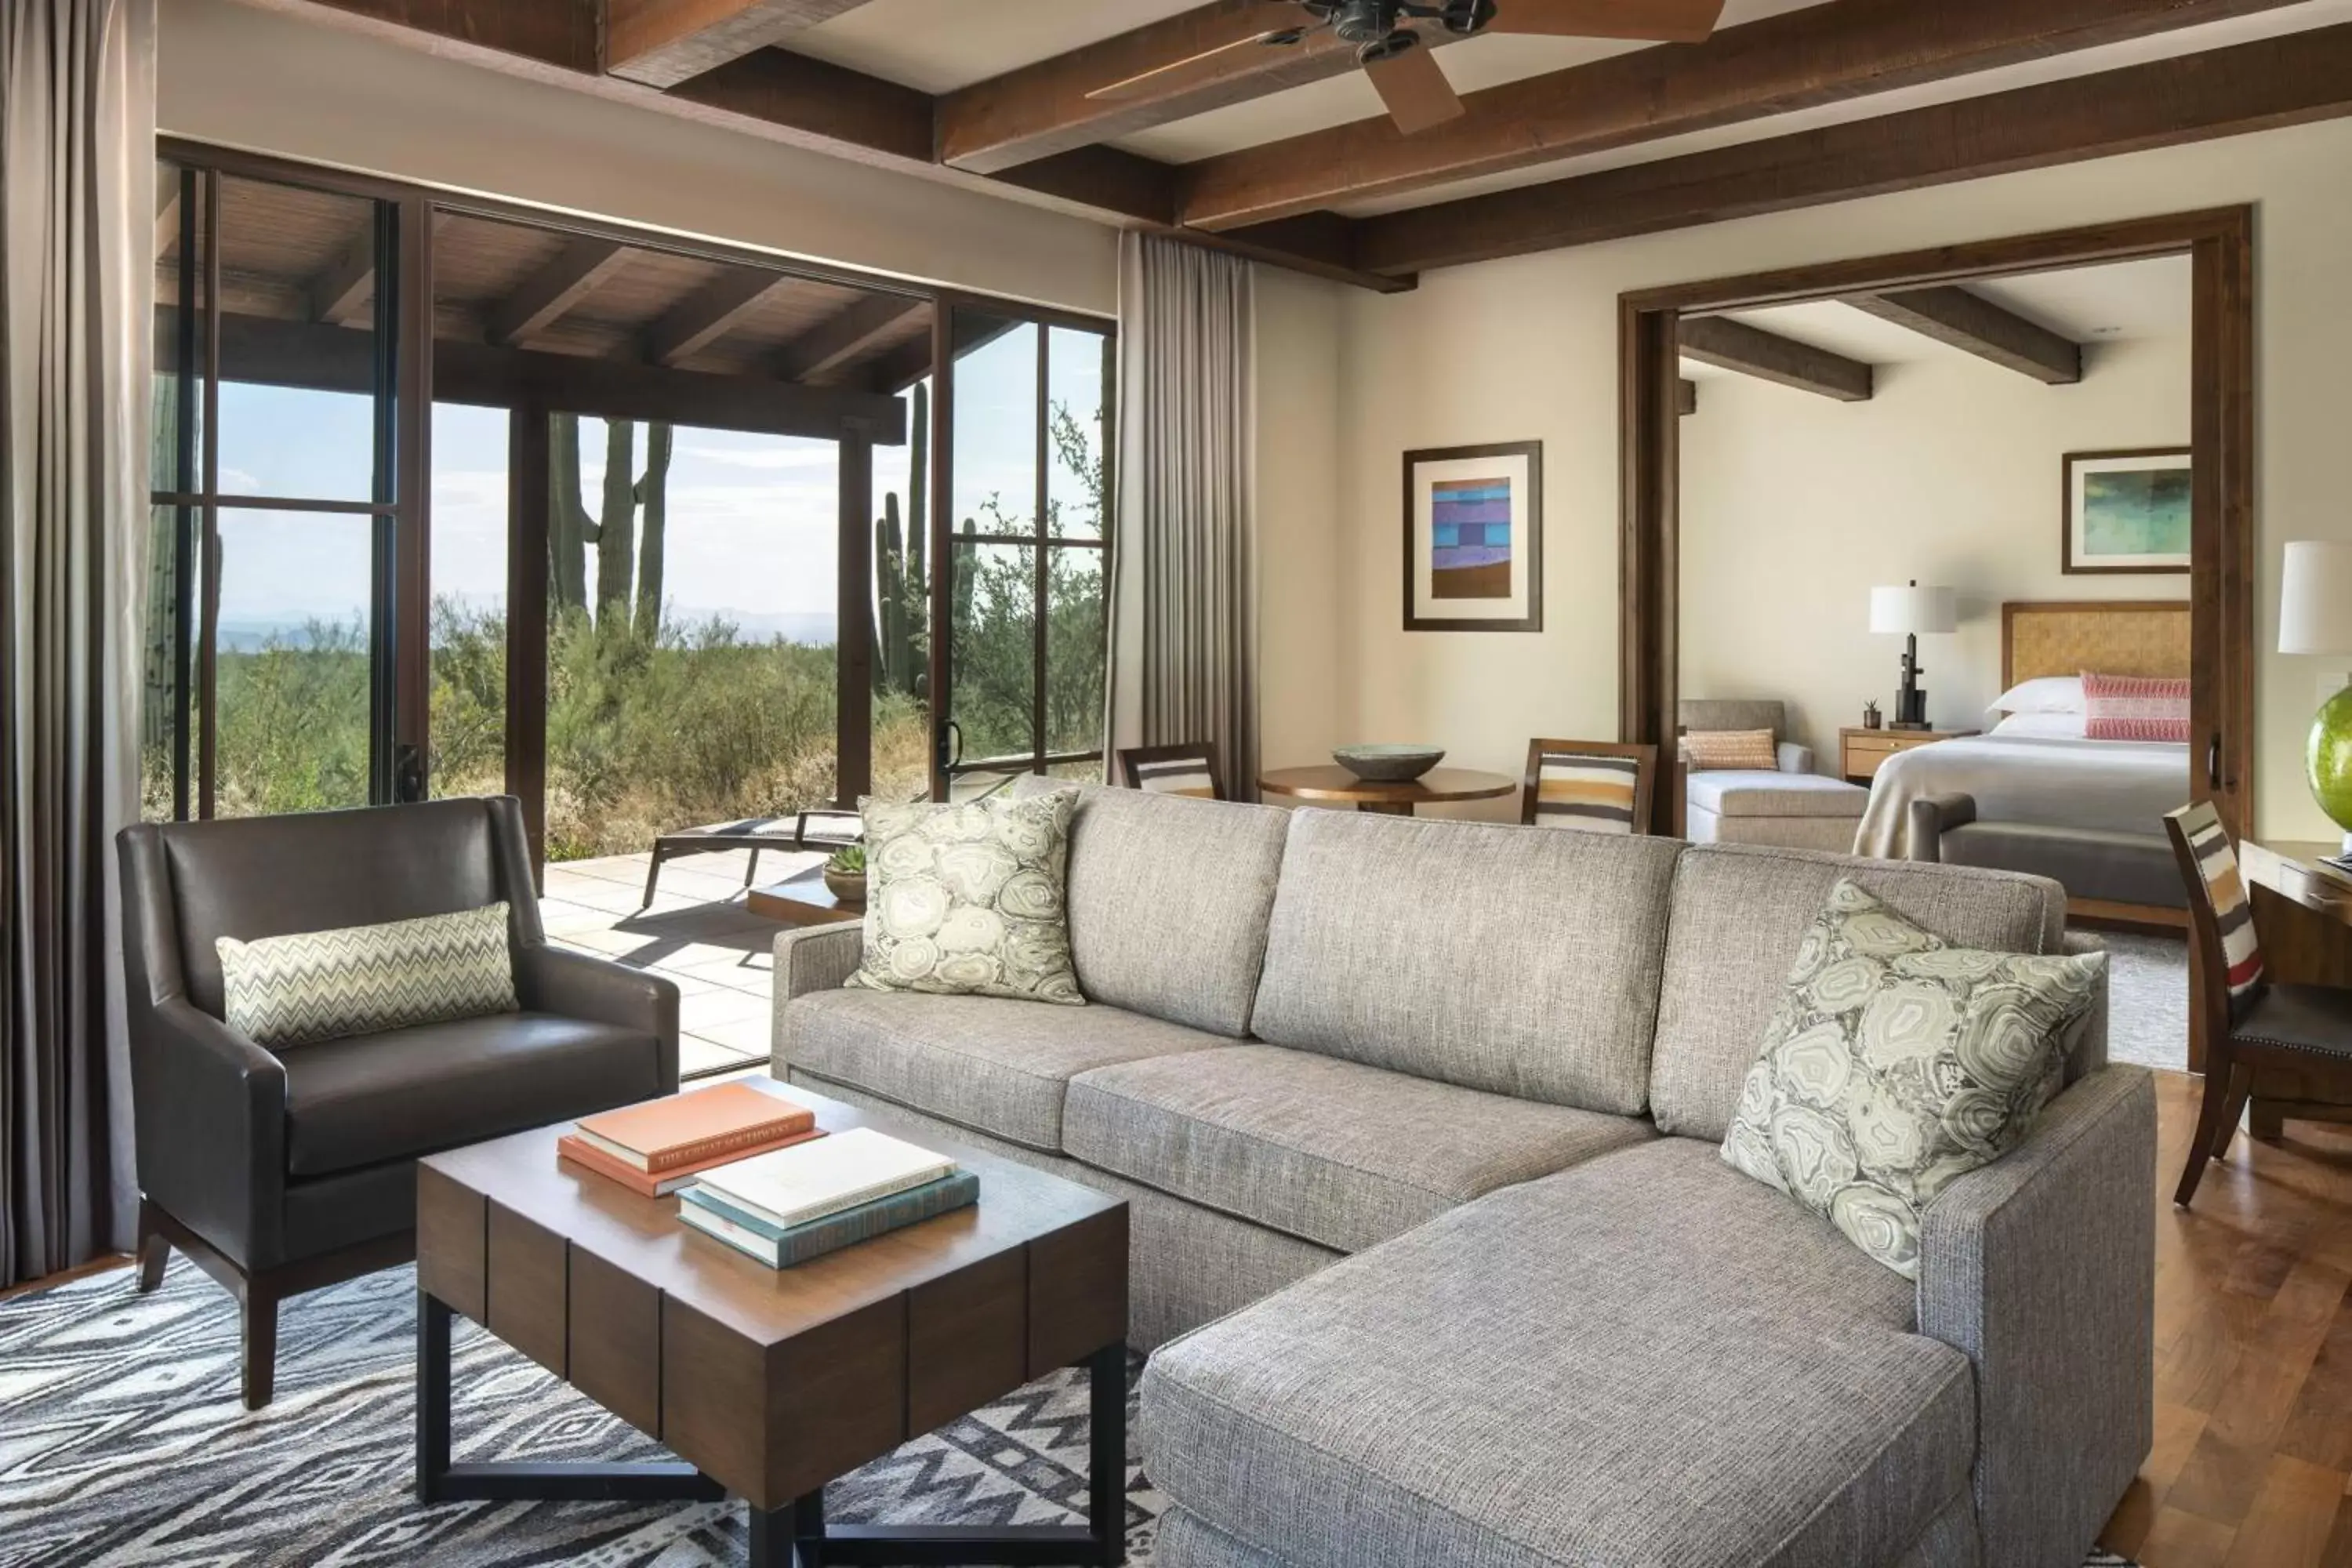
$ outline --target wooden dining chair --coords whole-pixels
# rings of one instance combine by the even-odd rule
[[[1535,738],[1529,743],[1522,798],[1521,820],[1524,825],[1614,834],[1646,834],[1650,831],[1652,801],[1659,749],[1653,744]]]
[[[2247,891],[2227,832],[2210,803],[2196,803],[2166,815],[2166,825],[2188,892],[2192,940],[2210,983],[2203,988],[2208,1045],[2200,1116],[2174,1202],[2189,1205],[2210,1160],[2225,1157],[2242,1118],[2255,1070],[2269,1064],[2302,1069],[2336,1066],[2352,1079],[2352,990],[2333,986],[2273,983],[2267,980]]]
[[[1118,750],[1121,778],[1127,786],[1146,791],[1218,800],[1227,799],[1215,745],[1208,741]]]

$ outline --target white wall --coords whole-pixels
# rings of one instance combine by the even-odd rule
[[[1814,747],[1819,772],[1836,772],[1838,727],[1855,724],[1869,699],[1892,718],[1901,639],[1868,632],[1868,588],[1913,579],[1958,590],[1959,631],[1920,640],[1930,720],[1942,728],[1974,729],[2000,687],[2000,604],[2011,600],[2185,597],[2188,575],[2064,575],[2060,534],[2062,459],[2065,452],[2186,445],[2191,437],[2189,344],[2184,310],[2178,335],[2091,345],[2082,383],[2052,387],[1953,350],[1928,348],[1920,359],[1879,367],[1874,399],[1848,405],[1736,374],[1706,381],[1696,414],[1682,421],[1681,689],[1685,696],[1777,698],[1790,704],[1792,736]]]
[[[1279,767],[1328,762],[1329,750],[1348,740],[1332,629],[1340,612],[1344,568],[1337,476],[1340,460],[1340,348],[1343,314],[1342,286],[1262,266],[1256,269],[1256,518],[1260,535],[1259,600],[1261,766]]]
[[[171,0],[161,7],[158,125],[167,134],[597,216],[1108,316],[1117,310],[1116,233],[1103,226],[907,174],[849,162],[635,105],[390,44],[331,23],[221,0]]]
[[[1433,273],[1411,294],[1346,294],[1339,399],[1340,605],[1330,639],[1342,724],[1350,738],[1441,742],[1463,764],[1516,772],[1530,734],[1613,735],[1616,723],[1618,543],[1617,297],[1626,289],[2244,201],[2259,202],[2258,634],[2265,649],[2273,643],[2280,544],[2295,537],[2352,537],[2352,513],[2341,479],[2344,367],[2352,363],[2352,312],[2343,305],[2352,229],[2352,121],[2342,121]],[[1402,633],[1398,583],[1400,453],[1412,447],[1529,438],[1546,442],[1546,629],[1541,635]],[[2263,653],[2259,669],[2257,827],[2276,837],[2333,837],[2303,784],[2299,759],[2319,662]],[[1853,615],[1842,592],[1806,595],[1823,618]],[[1881,654],[1866,674],[1884,684],[1894,661]]]

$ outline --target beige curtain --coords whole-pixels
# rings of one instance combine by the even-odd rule
[[[129,1244],[135,1205],[112,837],[137,808],[138,588],[144,537],[154,175],[154,0],[7,0],[0,5],[0,1286],[57,1271]]]
[[[1130,234],[1122,238],[1117,489],[1108,730],[1114,748],[1209,741],[1217,745],[1229,796],[1255,800],[1257,761],[1255,533],[1254,511],[1254,299],[1251,264],[1176,240]]]

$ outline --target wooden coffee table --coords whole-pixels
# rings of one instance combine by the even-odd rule
[[[753,1565],[990,1562],[1117,1565],[1124,1561],[1128,1212],[1125,1203],[1041,1172],[909,1131],[904,1136],[957,1159],[981,1177],[978,1205],[790,1268],[773,1270],[679,1223],[676,1198],[646,1199],[556,1157],[555,1140],[567,1123],[425,1158],[418,1166],[418,1489],[421,1500],[745,1500]],[[1083,1363],[1091,1375],[1089,1521],[1086,1526],[887,1528],[827,1524],[824,1485],[1057,1368]],[[451,1463],[450,1344],[452,1314],[462,1313],[677,1455],[682,1464]],[[814,1107],[826,1130],[891,1122],[813,1093],[755,1078],[761,1089]]]

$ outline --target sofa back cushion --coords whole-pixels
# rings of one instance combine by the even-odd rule
[[[1081,789],[1072,822],[1066,892],[1072,949],[1081,990],[1088,999],[1232,1037],[1246,1036],[1265,951],[1268,921],[1283,856],[1287,814],[1276,808],[1091,785]]]
[[[2028,953],[2057,953],[2063,935],[2064,890],[2049,879],[1939,864],[1862,859],[1822,852],[1729,845],[1694,846],[1683,855],[1674,878],[1649,1089],[1650,1108],[1661,1131],[1714,1141],[1725,1137],[1804,934],[1820,915],[1832,888],[1843,877],[1955,947]]]
[[[1680,844],[1661,838],[1532,831],[1520,827],[1306,810],[1293,814],[1253,1026],[1260,1039],[1479,1089],[1597,1111],[1633,1115],[1644,1109],[1668,889]]]

